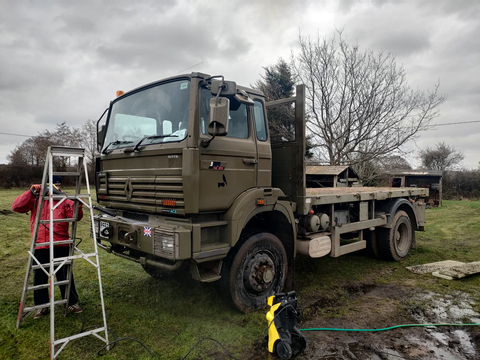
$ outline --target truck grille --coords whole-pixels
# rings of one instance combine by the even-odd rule
[[[148,222],[149,218],[148,215],[145,214],[132,212],[124,211],[123,213],[123,217],[136,221],[141,222]]]
[[[99,175],[99,188],[97,191],[99,201],[106,201],[113,205],[126,209],[133,209],[153,213],[172,213],[181,215],[185,214],[185,208],[181,169],[179,169],[178,173],[166,175],[160,175],[144,177],[129,176],[111,176],[104,173]]]

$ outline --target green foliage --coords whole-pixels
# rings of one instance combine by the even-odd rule
[[[460,199],[464,198],[469,199],[480,199],[480,170],[464,170],[462,171],[444,171],[442,183],[443,191],[443,197],[446,199]]]
[[[271,101],[291,97],[294,93],[294,85],[295,85],[289,65],[284,60],[280,58],[276,64],[265,68],[265,75],[262,75],[262,79],[256,82],[255,87],[263,92],[266,97],[266,101]],[[293,141],[295,138],[295,110],[293,104],[282,104],[274,106],[268,108],[267,112],[271,139],[272,143],[277,143],[287,141]]]

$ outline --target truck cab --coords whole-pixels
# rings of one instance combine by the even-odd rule
[[[259,232],[253,224],[266,219],[260,213],[269,213],[268,219],[280,218],[290,228],[281,236],[289,253],[285,259],[294,257],[295,223],[290,203],[278,200],[285,194],[271,186],[272,156],[265,114],[264,96],[258,91],[238,86],[233,82],[222,81],[222,77],[212,77],[206,74],[192,73],[171,78],[149,84],[123,94],[111,102],[106,118],[98,122],[98,143],[102,155],[97,159],[96,174],[97,202],[107,211],[97,216],[95,221],[97,240],[104,249],[119,256],[138,262],[153,276],[161,276],[165,272],[177,269],[186,263],[191,263],[192,276],[202,281],[219,280],[226,256],[245,233]],[[261,280],[262,293],[267,288],[263,301],[285,282],[286,273],[278,283]],[[228,108],[221,120],[212,117],[213,108],[218,109],[222,106],[211,103],[227,100]],[[225,127],[213,134],[209,128],[213,122]],[[280,225],[273,233],[285,230]],[[273,222],[266,227],[274,227]]]

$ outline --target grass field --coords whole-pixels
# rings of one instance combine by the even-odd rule
[[[117,338],[130,337],[139,340],[160,359],[181,359],[199,339],[210,337],[219,341],[238,358],[246,359],[259,349],[266,327],[265,312],[243,315],[221,301],[214,284],[205,284],[195,281],[188,276],[165,280],[155,280],[145,273],[140,265],[119,258],[100,250],[100,260],[108,328]],[[426,275],[419,276],[406,271],[405,266],[420,264],[443,260],[480,261],[480,202],[445,201],[443,207],[427,210],[426,232],[417,233],[417,247],[406,260],[400,263],[385,262],[370,258],[363,251],[335,259],[328,257],[317,259],[298,257],[296,267],[296,290],[299,296],[299,307],[303,310],[302,300],[327,293],[338,298],[344,296],[340,285],[367,280],[380,284],[393,283],[445,293],[457,290],[467,292],[476,303],[476,309],[480,312],[480,276],[473,276],[457,281],[449,281]],[[0,250],[1,281],[0,292],[0,359],[49,359],[49,317],[34,320],[32,316],[24,321],[20,329],[15,328],[19,301],[24,278],[30,239],[29,215],[10,212],[12,202],[23,190],[0,190],[0,227],[1,231]],[[56,320],[57,338],[74,335],[82,329],[101,323],[101,309],[95,268],[81,260],[76,260],[74,273],[77,287],[84,313],[65,317],[58,311]],[[61,352],[60,359],[92,359],[104,344],[94,337],[87,337],[72,342]],[[147,359],[152,357],[137,341],[123,340],[102,358],[106,359]],[[189,355],[187,359],[221,359],[228,358],[220,346],[212,342],[203,342]],[[86,252],[93,251],[93,243],[89,235],[89,222],[85,219],[80,222],[78,237],[83,239],[80,248]],[[334,316],[349,306],[348,301],[329,312],[304,308],[307,316]],[[267,356],[263,347],[259,351]]]

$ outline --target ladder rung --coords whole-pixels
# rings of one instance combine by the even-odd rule
[[[64,219],[53,219],[53,223],[71,222],[76,222],[77,220],[73,218],[66,218]],[[43,224],[49,224],[50,220],[40,220],[40,223]]]
[[[23,308],[23,312],[28,312],[44,308],[50,307],[50,303],[46,303],[44,304],[28,307]],[[61,300],[59,300],[54,302],[54,305],[57,305],[66,304],[67,300],[65,299]]]
[[[102,327],[98,328],[80,333],[77,334],[72,336],[61,339],[55,340],[53,343],[54,346],[56,346],[72,340],[76,339],[89,335],[94,334],[108,330],[106,327]],[[107,341],[105,340],[104,340],[105,342]]]
[[[49,268],[50,267],[50,263],[45,263],[41,265],[34,265],[32,266],[32,270],[36,270],[41,268],[41,267],[45,268]],[[54,262],[54,268],[62,263],[62,261],[58,261],[56,258]],[[71,263],[71,261],[69,259],[68,261],[63,264],[66,265],[70,265]]]
[[[53,175],[68,176],[78,176],[82,173],[78,172],[52,172]]]
[[[46,284],[39,285],[27,287],[27,291],[37,290],[45,288],[49,288],[50,286],[50,284],[48,283]],[[61,280],[63,281],[54,282],[54,286],[65,285],[69,283],[69,280]]]
[[[84,148],[64,147],[56,147],[52,146],[51,148],[50,146],[50,154],[53,156],[68,156],[72,157],[76,156],[79,157],[83,157],[85,152]]]
[[[74,241],[71,239],[68,240],[54,241],[54,246],[65,244],[72,244]],[[43,243],[36,243],[36,250],[38,246],[39,249],[40,248],[44,247],[49,248],[49,242],[45,242]]]
[[[78,194],[76,195],[54,195],[51,197],[55,200],[60,200],[64,198],[71,199],[69,200],[74,200],[77,198],[87,198],[91,196],[88,194]]]

